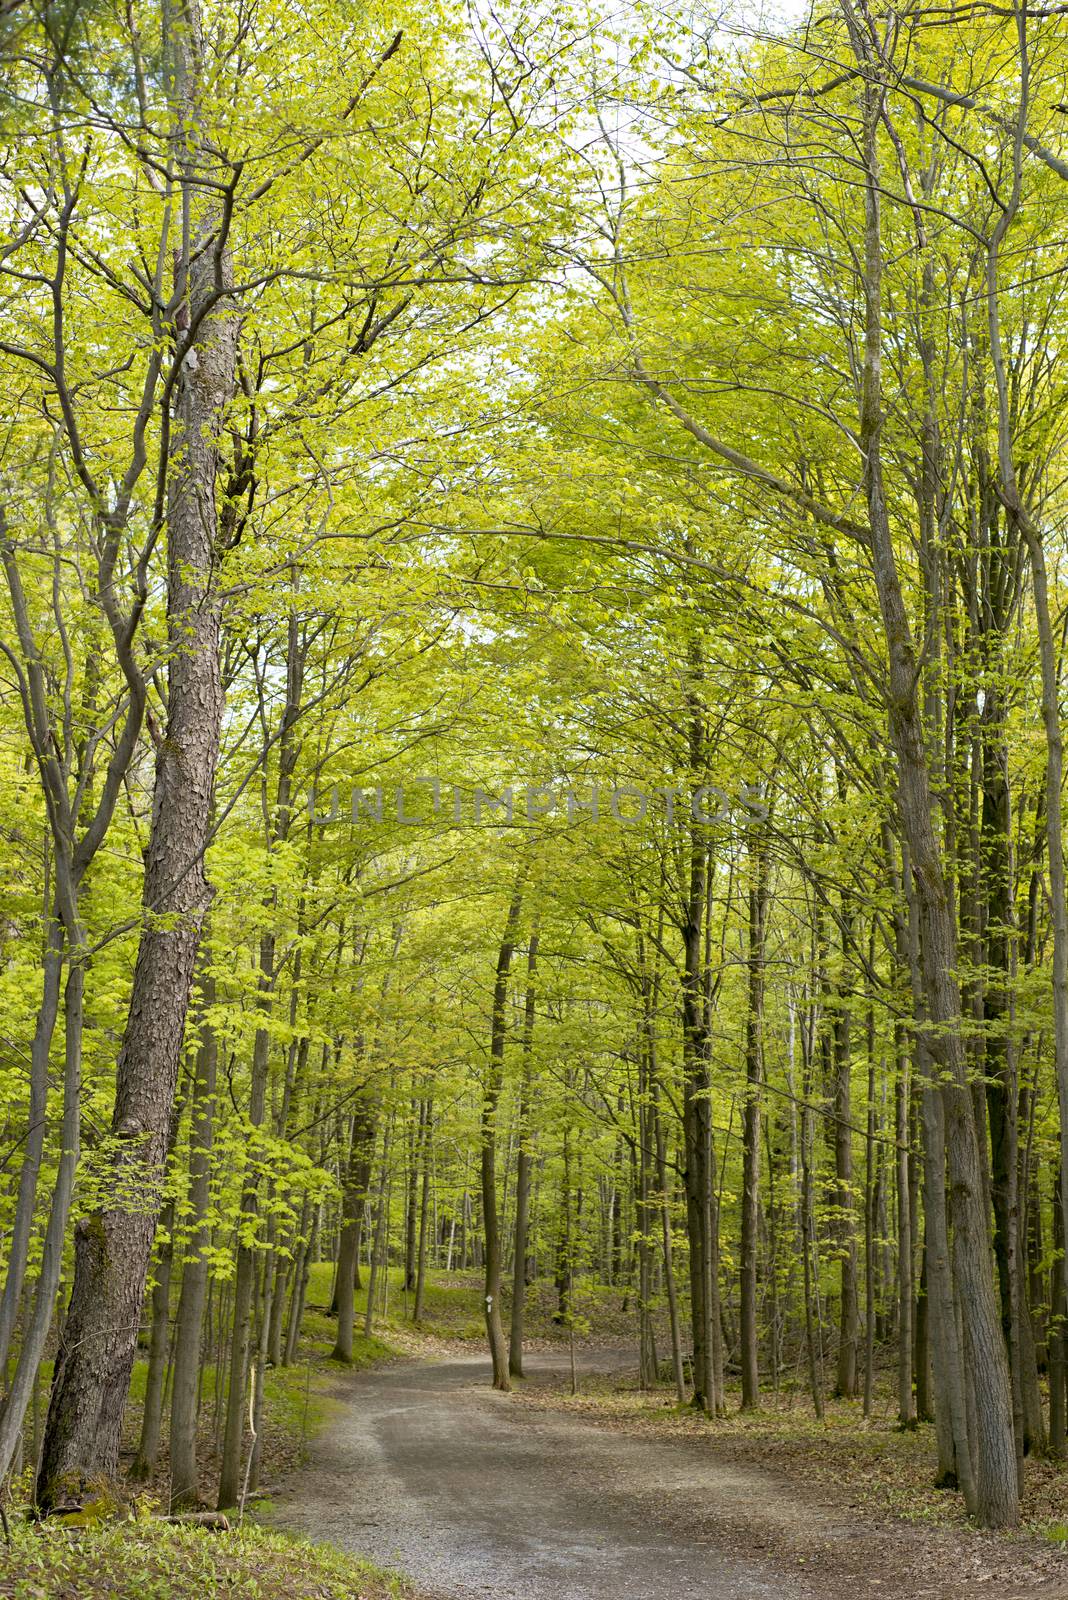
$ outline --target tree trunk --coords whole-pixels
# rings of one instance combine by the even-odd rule
[[[313,1237],[308,1237],[310,1210],[309,1198],[306,1193],[303,1201],[298,1233],[300,1243],[292,1277],[293,1285],[290,1300],[282,1360],[284,1366],[291,1366],[296,1359],[310,1273],[313,1243]],[[314,1237],[315,1223],[311,1230]]]
[[[895,1086],[896,1130],[898,1269],[898,1418],[900,1428],[911,1429],[916,1425],[916,1409],[912,1383],[913,1345],[912,1319],[914,1298],[913,1285],[912,1224],[910,1210],[909,1091],[907,1054],[904,1047],[903,1030],[899,1029],[897,1039],[897,1081]]]
[[[243,1237],[239,1226],[234,1283],[233,1310],[225,1420],[217,1509],[224,1510],[237,1504],[241,1490],[241,1464],[246,1414],[245,1398],[253,1321],[253,1296],[256,1279],[257,1250],[252,1239]],[[259,1026],[254,1037],[248,1120],[254,1130],[264,1124],[269,1063],[270,1035],[265,1026]],[[266,931],[260,938],[259,975],[257,1002],[262,1010],[267,1010],[274,968],[274,936]],[[241,1196],[241,1214],[244,1219],[255,1219],[259,1211],[259,1176],[254,1169],[246,1174]]]
[[[977,1509],[977,1493],[973,1463],[973,1428],[970,1413],[969,1388],[963,1353],[962,1333],[954,1293],[944,1197],[945,1187],[944,1151],[936,1148],[933,1136],[927,1139],[925,1180],[932,1342],[932,1363],[937,1396],[936,1419],[938,1458],[935,1480],[936,1488],[961,1488],[968,1511],[974,1515]],[[924,1120],[933,1127],[941,1127],[942,1107],[937,1091],[928,1090],[932,1101]]]
[[[650,1086],[653,1122],[656,1147],[656,1171],[660,1205],[665,1287],[668,1303],[673,1373],[678,1405],[684,1405],[686,1396],[678,1297],[673,1258],[672,1228],[668,1187],[665,1132],[658,1101],[658,1067],[654,1049],[651,1059]]]
[[[61,1130],[61,1150],[30,1318],[23,1332],[15,1373],[0,1414],[0,1478],[8,1472],[22,1433],[23,1422],[30,1400],[39,1393],[38,1372],[50,1331],[62,1269],[67,1220],[71,1209],[80,1144],[81,1057],[84,1009],[84,969],[81,940],[76,929],[64,989],[64,1038],[63,1114]]]
[[[839,1397],[851,1399],[856,1396],[859,1323],[857,1280],[857,1252],[853,1177],[851,1072],[852,1068],[850,996],[848,982],[842,974],[836,982],[836,1008],[833,1026],[834,1095],[835,1204],[840,1253],[840,1309],[835,1391]],[[852,916],[842,907],[842,961],[846,960],[846,943],[852,928]],[[840,779],[839,797],[844,800],[844,785]]]
[[[150,1258],[196,955],[210,894],[205,870],[222,712],[216,487],[219,436],[235,382],[237,322],[225,299],[234,280],[225,231],[215,210],[204,215],[196,184],[189,184],[190,204],[202,214],[182,253],[179,288],[185,288],[185,337],[193,357],[183,361],[174,399],[175,431],[169,466],[167,579],[169,660],[166,734],[157,746],[155,792],[144,878],[144,915],[127,1024],[117,1066],[112,1132],[116,1145],[105,1205],[76,1226],[74,1284],[56,1363],[38,1485],[38,1501],[46,1509],[85,1483],[114,1476]],[[183,122],[191,126],[201,41],[198,6],[191,0],[175,40]]]
[[[897,566],[882,473],[881,302],[882,244],[880,222],[880,183],[877,154],[878,92],[870,83],[864,91],[865,229],[865,341],[860,424],[860,443],[869,520],[870,554],[887,646],[889,728],[898,768],[898,807],[910,850],[918,903],[920,963],[930,1034],[928,1044],[942,1082],[953,1229],[953,1267],[962,1314],[967,1368],[975,1391],[975,1472],[978,1520],[986,1526],[1015,1526],[1020,1512],[1009,1375],[990,1265],[980,1155],[962,1040],[962,1011],[957,978],[956,940],[940,850],[934,829],[925,730],[916,691],[920,677]],[[853,29],[858,58],[866,64],[868,50],[860,31]]]
[[[29,1096],[26,1139],[7,1254],[7,1263],[3,1294],[0,1300],[0,1383],[5,1379],[12,1338],[24,1284],[38,1183],[47,1127],[48,1076],[51,1045],[59,1012],[62,986],[63,927],[57,912],[50,918],[43,960],[42,987],[30,1055]]]
[[[875,1185],[876,1159],[875,1135],[876,1123],[876,1071],[874,1042],[874,1013],[869,995],[868,1018],[867,1086],[864,1205],[865,1354],[864,1365],[863,1413],[866,1419],[871,1416],[874,1398],[875,1272]],[[873,964],[871,950],[868,964]]]
[[[214,1002],[214,978],[206,968],[203,981],[201,1038],[196,1060],[191,1113],[190,1148],[190,1222],[174,1336],[174,1356],[170,1424],[170,1507],[173,1512],[198,1505],[197,1419],[200,1359],[208,1277],[207,1251],[211,1241],[211,1230],[207,1220],[210,1201],[211,1156],[214,1140],[215,1103],[218,1048],[216,1035],[205,1013]]]
[[[431,1168],[433,1118],[433,1105],[432,1090],[428,1090],[422,1100],[422,1120],[420,1138],[421,1184],[418,1232],[416,1251],[416,1270],[412,1317],[415,1324],[422,1322],[425,1292],[427,1261],[428,1233],[432,1195]]]
[[[480,1122],[481,1158],[481,1185],[485,1250],[484,1271],[484,1312],[492,1365],[493,1388],[509,1391],[508,1352],[503,1329],[500,1301],[502,1262],[496,1174],[496,1130],[497,1110],[502,1084],[504,1053],[507,1022],[506,1015],[508,980],[521,906],[521,889],[517,887],[510,904],[498,956],[492,1009],[490,1052],[483,1092]]]
[[[517,1156],[512,1302],[509,1347],[509,1372],[512,1377],[523,1377],[523,1346],[532,1160],[531,1098],[533,1086],[533,1068],[532,1055],[537,993],[535,985],[539,936],[536,930],[530,936],[527,961],[527,985],[524,1011],[523,1060],[519,1108],[519,1146]]]
[[[706,842],[696,829],[691,830],[689,880],[683,932],[684,958],[682,1003],[683,1021],[683,1114],[684,1172],[689,1262],[692,1348],[693,1406],[711,1415],[715,1410],[712,1319],[710,1299],[710,1245],[708,1218],[711,1179],[709,1169],[711,1107],[706,1046],[702,961],[702,935],[708,871]],[[691,721],[691,765],[697,770],[701,748],[700,718],[694,708]]]
[[[404,1259],[403,1290],[405,1294],[414,1293],[416,1273],[420,1139],[422,1128],[422,1102],[414,1097],[411,1102],[410,1136],[408,1142],[405,1196]]]
[[[161,1230],[167,1235],[159,1245],[155,1267],[155,1279],[151,1297],[152,1315],[149,1355],[139,1448],[130,1473],[136,1479],[147,1482],[153,1476],[158,1461],[161,1438],[165,1383],[170,1345],[170,1310],[173,1255],[174,1205],[170,1200],[160,1215]]]
[[[812,1085],[813,1021],[806,1018],[802,1034],[802,1084],[799,1139],[800,1188],[798,1198],[798,1222],[802,1257],[805,1340],[810,1391],[817,1420],[823,1420],[824,1412],[822,1344],[818,1313],[819,1259],[815,1228],[812,1165],[812,1114],[810,1098]]]
[[[353,1118],[347,1174],[343,1198],[343,1223],[337,1269],[336,1292],[338,1323],[336,1341],[330,1358],[347,1364],[353,1360],[353,1342],[355,1311],[355,1274],[361,1223],[370,1183],[377,1121],[375,1105],[368,1099],[362,1097]]]
[[[757,1297],[760,1187],[761,1092],[763,1073],[763,1023],[765,936],[767,897],[767,853],[764,832],[755,828],[750,833],[750,868],[747,976],[746,1057],[746,1093],[743,1110],[743,1164],[740,1253],[741,1404],[743,1411],[759,1407],[759,1379]]]
[[[1055,1253],[1052,1273],[1049,1342],[1049,1449],[1054,1458],[1063,1459],[1068,1448],[1068,1433],[1066,1411],[1066,1371],[1065,1348],[1066,1286],[1064,1251],[1063,1211],[1061,1204],[1060,1172],[1055,1177],[1053,1203],[1053,1222]]]
[[[382,1274],[388,1271],[388,1251],[390,1178],[390,1164],[392,1149],[392,1137],[395,1115],[392,1111],[384,1129],[376,1215],[371,1247],[364,1324],[364,1336],[369,1339],[373,1333],[376,1302]]]
[[[1044,550],[1040,537],[1027,520],[1023,527],[1030,558],[1036,620],[1039,636],[1042,692],[1041,699],[1047,753],[1045,806],[1049,884],[1053,931],[1052,991],[1054,1018],[1054,1053],[1059,1112],[1059,1167],[1056,1190],[1060,1207],[1059,1227],[1062,1240],[1068,1240],[1068,882],[1066,878],[1061,810],[1064,766],[1059,679]],[[1051,1435],[1054,1419],[1051,1401]]]

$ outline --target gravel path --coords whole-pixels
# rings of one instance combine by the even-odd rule
[[[474,1357],[380,1368],[346,1382],[335,1417],[312,1446],[311,1461],[276,1494],[271,1521],[407,1573],[424,1592],[445,1600],[489,1596],[531,1600],[765,1600],[800,1600],[813,1594],[809,1585],[770,1558],[754,1559],[722,1549],[688,1530],[687,1508],[711,1498],[731,1516],[779,1491],[775,1482],[747,1469],[712,1463],[700,1448],[627,1438],[556,1413],[528,1411],[488,1388],[488,1363]],[[530,1370],[559,1368],[559,1357],[533,1355]],[[620,1363],[604,1352],[584,1360],[610,1370]]]
[[[935,1528],[859,1512],[852,1496],[821,1482],[738,1461],[704,1441],[627,1432],[578,1414],[493,1393],[486,1359],[464,1353],[382,1367],[339,1379],[332,1419],[312,1444],[310,1462],[275,1491],[272,1522],[407,1573],[427,1600],[774,1600],[1068,1600],[1065,1558],[1043,1539],[1011,1539],[960,1527]],[[566,1352],[530,1354],[526,1388],[548,1384],[555,1393],[568,1365]],[[600,1349],[581,1354],[582,1369],[611,1373],[633,1365],[633,1351]]]

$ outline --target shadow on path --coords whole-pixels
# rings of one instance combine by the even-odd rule
[[[688,1506],[712,1496],[730,1514],[779,1488],[752,1471],[713,1462],[699,1446],[633,1439],[563,1415],[527,1410],[491,1390],[486,1360],[462,1357],[438,1362],[391,1365],[353,1378],[331,1423],[312,1445],[309,1465],[280,1487],[271,1522],[406,1572],[422,1590],[443,1600],[488,1596],[533,1600],[764,1600],[800,1600],[814,1591],[794,1573],[785,1573],[774,1564],[721,1550],[686,1529]],[[616,1370],[626,1361],[626,1352],[583,1352],[583,1369]],[[530,1355],[529,1374],[566,1369],[567,1356]]]

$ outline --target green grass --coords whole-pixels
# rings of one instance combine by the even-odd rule
[[[428,1275],[424,1293],[423,1314],[417,1329],[427,1335],[449,1338],[482,1339],[486,1336],[482,1316],[482,1281],[479,1273]],[[302,1334],[327,1355],[336,1337],[336,1320],[326,1314],[332,1291],[334,1267],[329,1262],[312,1265]],[[403,1290],[403,1269],[397,1265],[389,1267],[385,1314],[377,1308],[373,1325],[387,1338],[391,1329],[412,1328],[413,1296]],[[355,1313],[354,1366],[365,1365],[390,1351],[377,1337],[365,1341],[361,1332],[366,1310],[368,1272],[362,1269],[363,1285],[355,1294]]]
[[[211,1532],[192,1526],[172,1526],[145,1518],[74,1530],[50,1523],[39,1524],[11,1521],[12,1548],[0,1559],[0,1595],[7,1600],[177,1600],[205,1600],[209,1596],[233,1596],[245,1600],[381,1600],[404,1593],[397,1579],[333,1550],[250,1525],[228,1532]]]
[[[403,1272],[400,1266],[389,1267],[385,1314],[377,1308],[374,1324],[388,1341],[390,1331],[411,1330],[433,1337],[484,1343],[483,1278],[479,1270],[428,1272],[424,1290],[422,1315],[418,1325],[412,1322],[413,1296],[403,1290]],[[576,1284],[576,1311],[582,1324],[594,1326],[601,1337],[632,1337],[635,1312],[623,1312],[621,1290],[591,1283],[583,1278]],[[311,1267],[304,1327],[317,1341],[328,1339],[332,1348],[336,1329],[335,1321],[324,1314],[332,1292],[333,1265],[325,1262]],[[533,1339],[566,1339],[566,1330],[552,1319],[557,1306],[555,1288],[544,1278],[527,1291],[526,1336]],[[354,1297],[356,1329],[363,1327],[366,1305],[368,1271],[362,1267],[363,1284]],[[511,1308],[511,1282],[502,1283],[501,1312],[507,1325]]]

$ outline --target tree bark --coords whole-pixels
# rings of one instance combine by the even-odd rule
[[[64,986],[64,1060],[61,1150],[31,1313],[23,1333],[15,1373],[0,1413],[0,1475],[7,1475],[20,1439],[27,1406],[38,1393],[38,1373],[49,1335],[63,1264],[66,1227],[71,1207],[80,1146],[81,1055],[84,1011],[84,969],[82,944],[75,925],[75,937]]]
[[[170,1200],[161,1214],[160,1224],[167,1237],[159,1244],[155,1266],[155,1278],[151,1298],[152,1313],[150,1343],[140,1439],[137,1455],[131,1469],[131,1477],[144,1481],[150,1480],[158,1462],[161,1438],[165,1386],[170,1345],[170,1314],[173,1253],[174,1204]]]
[[[189,1163],[190,1177],[189,1201],[191,1212],[175,1327],[169,1444],[170,1466],[170,1510],[193,1509],[199,1502],[198,1483],[197,1428],[200,1360],[208,1279],[207,1252],[212,1234],[207,1220],[210,1201],[211,1156],[214,1140],[215,1106],[218,1047],[215,1032],[206,1014],[214,999],[214,979],[206,966],[203,978],[201,1006],[203,1014],[192,1096]]]
[[[497,1110],[502,1086],[504,1054],[507,1024],[506,1011],[509,974],[521,907],[521,888],[517,887],[512,897],[498,954],[492,1009],[490,1051],[483,1091],[480,1125],[481,1159],[480,1165],[484,1239],[484,1313],[492,1364],[492,1382],[495,1389],[506,1391],[510,1389],[507,1347],[504,1334],[500,1302],[502,1259],[496,1172]]]
[[[336,1293],[338,1322],[336,1340],[331,1359],[346,1363],[352,1362],[355,1309],[355,1274],[362,1219],[369,1189],[377,1124],[376,1107],[370,1098],[361,1097],[353,1118],[349,1157],[343,1199],[343,1222],[338,1260]]]
[[[531,1098],[533,1087],[533,1041],[536,1012],[536,980],[539,934],[535,929],[530,936],[527,960],[527,984],[524,1010],[523,1059],[519,1109],[519,1145],[517,1157],[512,1299],[509,1344],[509,1374],[513,1377],[523,1377],[523,1350],[532,1160]]]
[[[682,979],[683,1048],[683,1118],[684,1172],[689,1263],[693,1393],[692,1404],[710,1415],[715,1411],[712,1314],[710,1288],[711,1270],[708,1220],[711,1179],[709,1168],[711,1114],[703,989],[702,940],[708,869],[706,840],[693,828],[689,843],[689,876],[683,929],[684,965]],[[691,708],[691,768],[698,771],[702,736],[697,708]]]
[[[839,1337],[836,1368],[835,1392],[840,1397],[851,1399],[856,1397],[859,1331],[858,1278],[855,1202],[853,1190],[852,1107],[852,1026],[850,986],[843,971],[835,981],[836,1007],[833,1023],[835,1192],[836,1221],[840,1252],[839,1275],[840,1284]],[[841,914],[842,943],[841,956],[843,967],[847,958],[847,945],[852,933],[853,919],[847,904],[843,902]],[[839,772],[839,799],[844,801],[846,794],[844,777]]]
[[[422,1114],[420,1136],[421,1189],[416,1257],[416,1268],[412,1318],[417,1325],[422,1321],[425,1293],[427,1262],[428,1234],[432,1196],[432,1175],[431,1170],[433,1119],[433,1091],[429,1088],[422,1098],[421,1109]]]
[[[990,1266],[980,1156],[962,1040],[962,1010],[956,974],[956,940],[941,855],[932,820],[932,801],[925,734],[917,693],[920,676],[897,566],[882,471],[881,298],[882,244],[880,222],[880,185],[876,138],[881,94],[870,82],[864,89],[865,243],[865,340],[860,417],[860,438],[869,521],[870,555],[887,647],[889,728],[898,768],[898,803],[903,828],[909,843],[919,915],[920,962],[929,1029],[928,1047],[939,1069],[944,1104],[953,1229],[953,1266],[964,1331],[966,1363],[975,1393],[975,1472],[978,1520],[988,1526],[1015,1526],[1020,1512],[1009,1375]],[[854,18],[852,30],[859,59],[869,66],[863,38]]]
[[[27,1109],[27,1132],[8,1249],[3,1295],[0,1299],[0,1382],[4,1379],[24,1283],[38,1182],[47,1128],[48,1074],[51,1046],[60,1009],[62,985],[63,929],[58,913],[50,917],[43,959],[42,988],[30,1053],[29,1098]]]
[[[763,830],[755,827],[750,834],[750,880],[748,903],[747,1003],[746,1026],[746,1093],[743,1110],[743,1165],[740,1252],[740,1355],[743,1410],[757,1409],[760,1403],[757,1298],[760,1186],[761,1091],[763,1076],[763,1020],[765,939],[767,896],[767,849]]]
[[[1055,1252],[1051,1282],[1051,1295],[1049,1341],[1049,1451],[1056,1459],[1063,1459],[1068,1449],[1068,1419],[1066,1401],[1065,1321],[1066,1313],[1066,1279],[1064,1253],[1063,1210],[1061,1203],[1059,1171],[1055,1177],[1053,1201],[1053,1227]]]
[[[916,1426],[916,1409],[912,1380],[913,1356],[913,1308],[914,1304],[910,1175],[908,1058],[904,1045],[903,1029],[898,1029],[896,1039],[897,1080],[895,1085],[896,1131],[898,1270],[898,1419],[900,1428],[910,1429]]]
[[[225,299],[232,286],[232,266],[223,222],[213,210],[202,215],[182,254],[180,288],[185,288],[187,358],[182,362],[174,399],[175,431],[169,468],[167,584],[169,657],[166,734],[157,747],[155,792],[144,878],[144,917],[127,1024],[118,1062],[111,1132],[116,1146],[105,1204],[75,1227],[75,1281],[57,1357],[38,1484],[38,1502],[46,1509],[87,1482],[114,1476],[147,1276],[197,950],[210,895],[204,860],[209,838],[222,709],[216,484],[220,433],[235,383],[237,323]],[[196,0],[190,0],[176,45],[184,124],[193,122],[201,38]],[[195,185],[189,184],[190,204],[200,206]]]

